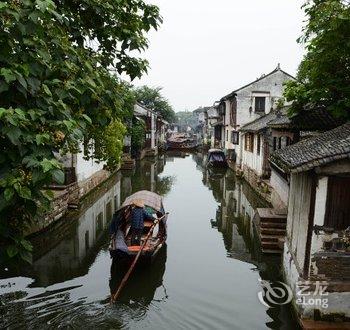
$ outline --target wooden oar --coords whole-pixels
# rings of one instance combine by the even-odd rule
[[[140,256],[142,251],[151,235],[155,227],[168,213],[166,213],[155,221],[149,231],[142,245],[141,246],[139,251],[133,261],[129,269],[125,275],[124,276],[116,292],[116,293],[111,295],[111,303],[113,304],[117,299],[122,289],[125,285],[138,260]]]

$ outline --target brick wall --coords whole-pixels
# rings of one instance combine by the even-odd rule
[[[350,253],[332,252],[320,252],[314,254],[312,258],[311,272],[310,277],[315,280],[342,281],[350,281]]]

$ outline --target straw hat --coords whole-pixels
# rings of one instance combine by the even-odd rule
[[[137,207],[143,208],[145,205],[143,200],[141,199],[137,199],[133,201],[133,204]]]

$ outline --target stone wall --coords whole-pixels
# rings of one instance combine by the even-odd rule
[[[270,204],[271,202],[271,188],[267,180],[262,180],[260,176],[254,170],[250,168],[246,165],[242,165],[243,169],[241,170],[236,169],[236,173],[241,174],[244,178],[249,184],[264,200]]]
[[[45,229],[54,223],[65,215],[69,208],[78,208],[81,199],[82,199],[88,194],[101,184],[107,180],[112,174],[111,172],[104,170],[100,170],[88,178],[78,183],[73,183],[67,186],[62,190],[57,190],[53,191],[54,197],[51,203],[51,211],[47,213],[39,219],[34,221],[32,225],[27,230],[25,234],[30,235],[36,233]]]
[[[310,270],[310,277],[315,280],[338,281],[344,282],[346,281],[350,281],[350,253],[330,252],[317,252],[312,257],[312,266]]]

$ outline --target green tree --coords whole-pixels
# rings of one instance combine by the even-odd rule
[[[66,0],[12,0],[0,2],[0,228],[0,258],[4,259],[18,256],[29,261],[31,246],[23,237],[25,228],[36,217],[49,208],[52,194],[43,188],[53,181],[62,182],[64,178],[61,166],[54,156],[54,152],[77,151],[79,143],[84,140],[95,145],[93,154],[87,152],[87,156],[106,161],[111,168],[119,161],[125,129],[123,121],[132,116],[134,97],[129,88],[110,72],[126,73],[132,78],[139,77],[148,68],[145,60],[131,56],[130,52],[136,50],[141,51],[147,47],[146,33],[160,23],[158,8],[140,0],[116,1],[84,0],[80,1]]]
[[[292,109],[295,112],[300,111],[305,105],[309,104],[319,106],[324,106],[336,117],[345,119],[350,119],[350,32],[350,8],[349,1],[335,0],[309,0],[303,5],[307,18],[307,23],[303,30],[303,36],[298,39],[298,42],[305,45],[307,52],[299,67],[296,81],[288,81],[285,91],[285,96],[288,101],[294,101]]]
[[[144,144],[145,140],[146,126],[144,122],[145,121],[140,121],[135,118],[133,121],[132,127],[130,129],[131,142],[132,154],[137,154],[142,148]]]
[[[165,120],[171,123],[175,121],[176,117],[173,109],[168,100],[161,95],[162,87],[157,87],[153,88],[146,86],[135,88],[135,96],[137,101],[149,109],[155,111],[161,115]]]

